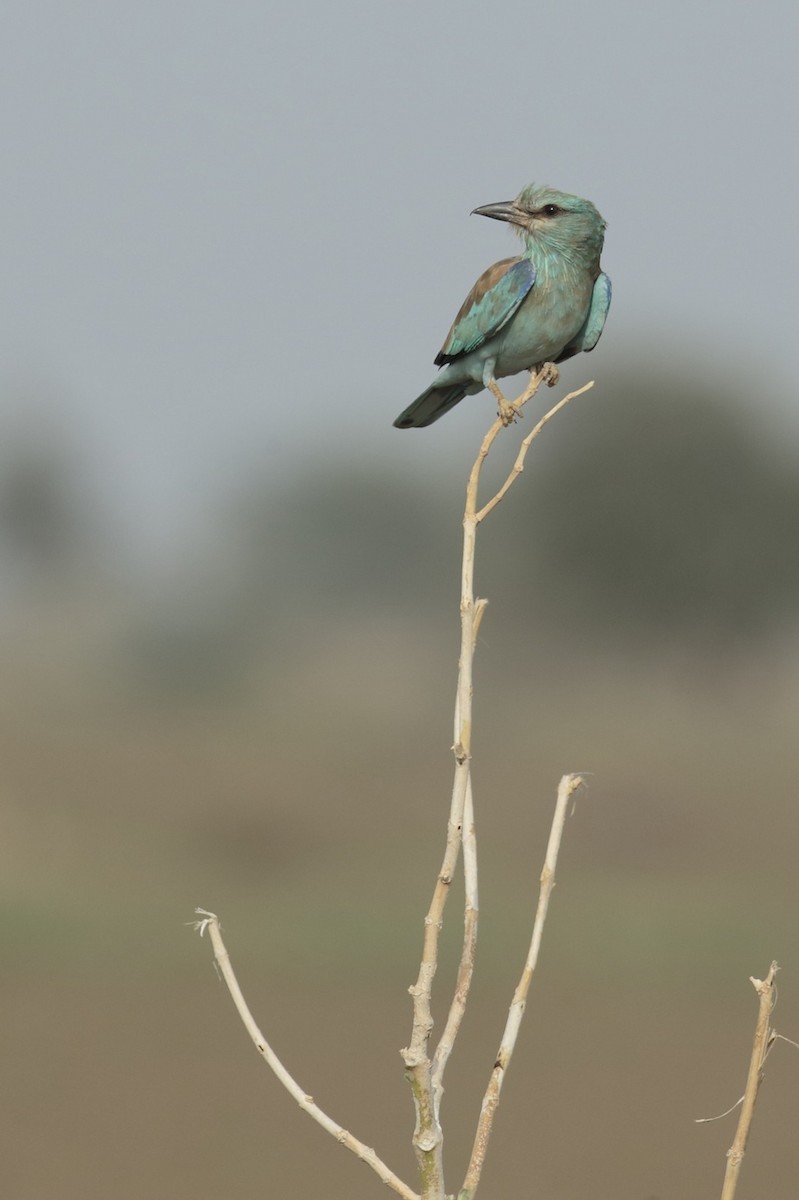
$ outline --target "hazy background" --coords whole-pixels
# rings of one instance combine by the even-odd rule
[[[483,395],[424,433],[398,433],[390,422],[432,378],[432,359],[476,274],[515,249],[507,230],[468,214],[536,180],[591,197],[609,222],[603,263],[614,282],[614,308],[598,351],[566,365],[564,384],[598,383],[545,431],[519,484],[482,533],[477,590],[491,599],[478,650],[474,773],[482,858],[481,954],[473,1004],[452,1062],[444,1114],[449,1189],[459,1187],[482,1092],[523,957],[557,779],[567,769],[594,772],[570,824],[537,984],[501,1108],[483,1185],[487,1197],[533,1192],[557,1200],[694,1200],[718,1194],[735,1120],[693,1125],[733,1104],[743,1088],[756,1006],[748,976],[782,963],[777,1029],[799,1037],[796,784],[799,695],[796,47],[799,17],[795,4],[385,4],[9,3],[0,18],[0,739],[1,1062],[4,1192],[15,1200],[319,1194],[356,1200],[388,1192],[284,1097],[251,1049],[190,921],[196,903],[220,912],[255,1015],[306,1089],[412,1182],[412,1109],[397,1050],[408,1041],[422,924],[442,850],[451,774],[451,711],[456,670],[459,521],[466,472],[493,411]],[[781,1043],[772,1053],[739,1196],[795,1196],[797,1053]],[[457,898],[436,993],[441,1019],[457,948]],[[490,477],[499,480],[522,435],[507,433]]]

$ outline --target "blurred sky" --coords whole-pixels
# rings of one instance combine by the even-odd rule
[[[603,343],[590,359],[568,367],[567,382],[601,375],[603,362],[637,363],[639,352],[741,375],[768,423],[796,406],[797,112],[796,51],[799,15],[795,0],[638,4],[622,0],[545,3],[340,0],[334,3],[225,2],[6,0],[0,20],[0,174],[3,268],[0,277],[0,437],[11,438],[20,424],[47,427],[77,449],[101,503],[142,552],[168,556],[196,521],[204,500],[246,469],[278,477],[330,446],[362,445],[377,461],[434,470],[445,446],[483,430],[486,413],[474,406],[421,435],[394,432],[390,421],[430,381],[434,354],[475,275],[515,249],[507,230],[468,215],[474,206],[511,197],[528,181],[545,182],[592,198],[609,221],[604,263],[614,282],[614,306]]]

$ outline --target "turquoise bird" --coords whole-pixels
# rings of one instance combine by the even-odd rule
[[[600,338],[611,302],[611,282],[599,267],[606,223],[592,202],[548,187],[530,184],[513,201],[490,204],[473,210],[475,214],[510,223],[524,243],[524,254],[496,262],[481,275],[464,302],[434,364],[443,368],[430,386],[393,422],[396,428],[424,427],[434,423],[466,395],[473,395],[485,388],[496,389],[496,379],[541,367],[545,363],[559,363],[582,351],[592,351]]]

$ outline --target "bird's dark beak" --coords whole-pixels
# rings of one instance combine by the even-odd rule
[[[518,225],[524,224],[524,214],[517,206],[514,200],[486,205],[472,210],[472,215],[479,215]]]

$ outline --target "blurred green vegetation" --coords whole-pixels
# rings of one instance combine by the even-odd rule
[[[732,645],[761,641],[796,625],[799,609],[799,457],[787,433],[780,443],[745,406],[748,398],[687,372],[676,380],[670,376],[610,375],[594,393],[575,402],[548,428],[529,459],[524,482],[510,493],[481,542],[477,579],[505,614],[525,615],[543,638],[586,647],[610,641],[621,653],[676,643],[698,653],[726,654]],[[360,459],[313,464],[280,492],[256,480],[244,483],[223,517],[221,539],[236,549],[238,594],[229,597],[228,620],[219,612],[220,638],[227,623],[243,636],[256,627],[260,638],[319,608],[322,598],[329,612],[420,616],[438,631],[445,627],[457,581],[463,482],[449,464],[429,479],[405,478],[369,467]],[[492,461],[487,477],[498,482],[502,469]]]
[[[543,638],[585,646],[611,643],[621,653],[677,643],[699,653],[725,655],[733,645],[762,641],[797,624],[799,603],[799,457],[790,432],[752,410],[748,395],[685,371],[679,375],[609,373],[593,392],[577,401],[548,428],[528,461],[524,483],[512,490],[481,541],[477,578],[509,615],[525,615]],[[343,612],[386,622],[403,615],[441,632],[448,622],[459,562],[458,526],[463,484],[452,461],[427,478],[404,477],[360,456],[307,462],[287,483],[269,483],[255,470],[204,500],[190,549],[141,594],[135,582],[115,600],[129,610],[118,645],[123,675],[144,685],[173,687],[187,698],[230,686],[247,673],[254,643],[280,650],[287,627],[325,615],[336,621]],[[110,580],[125,582],[124,546],[99,524],[76,462],[71,464],[64,445],[44,434],[41,444],[6,442],[0,464],[0,561],[24,602],[78,581],[87,597],[107,591]],[[506,446],[500,445],[486,476],[499,481]]]

